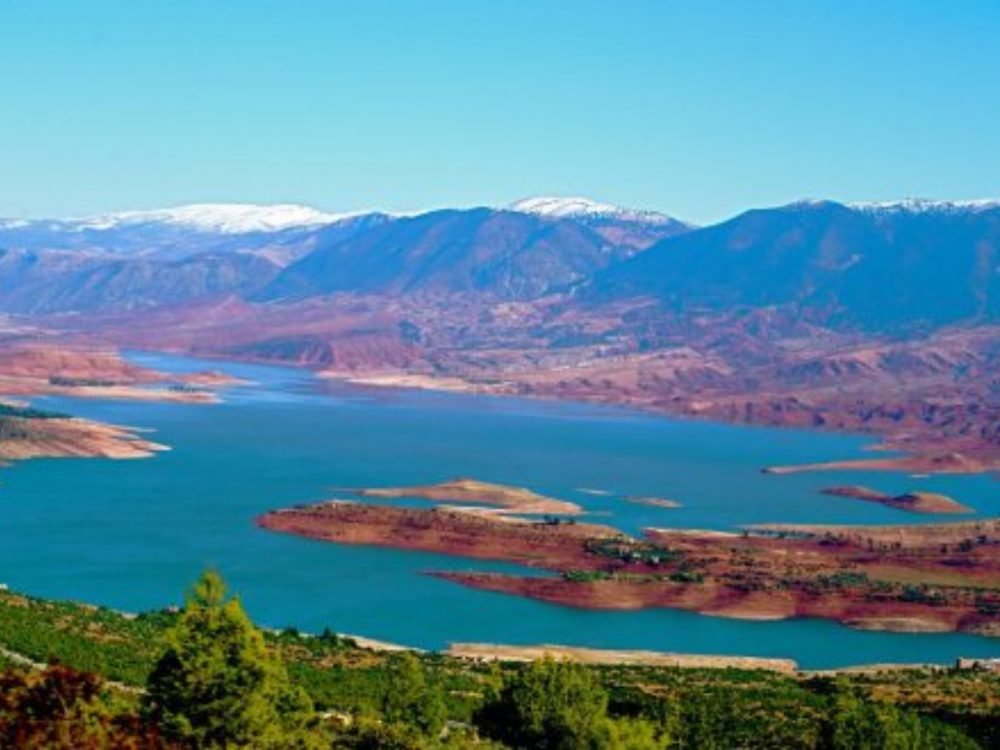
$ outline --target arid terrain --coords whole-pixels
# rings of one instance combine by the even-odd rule
[[[796,664],[793,660],[746,657],[732,657],[708,655],[677,654],[639,650],[609,650],[572,647],[548,644],[532,646],[517,646],[500,644],[456,643],[449,647],[447,654],[459,658],[480,661],[512,662],[533,661],[546,658],[573,661],[579,663],[595,665],[627,665],[692,669],[708,668],[723,669],[750,669],[771,671],[786,674],[795,674]]]
[[[720,616],[754,619],[829,618],[857,628],[898,631],[958,631],[1000,636],[1000,522],[990,520],[920,526],[853,527],[772,525],[734,532],[646,529],[643,538],[633,538],[611,527],[555,518],[534,521],[466,508],[414,508],[336,501],[269,512],[257,521],[263,528],[344,544],[372,545],[518,563],[553,571],[558,576],[525,576],[472,572],[434,573],[440,577],[472,587],[534,598],[567,606],[602,609],[680,608]]]
[[[558,296],[524,304],[463,295],[388,298],[342,295],[274,307],[231,300],[198,308],[166,309],[135,317],[99,316],[80,331],[78,320],[50,319],[58,337],[81,345],[142,347],[247,360],[305,365],[326,377],[373,387],[412,387],[619,404],[666,414],[738,423],[866,433],[881,438],[885,455],[812,467],[772,467],[775,472],[821,468],[860,468],[923,473],[948,472],[975,473],[1000,469],[1000,403],[996,400],[1000,329],[993,325],[941,330],[905,339],[879,334],[840,332],[807,323],[779,310],[739,313],[671,313],[649,299],[582,307]]]
[[[120,459],[147,457],[167,448],[144,437],[129,429],[37,410],[0,405],[0,462],[37,458],[90,457]]]
[[[93,349],[128,347],[308,366],[325,377],[376,387],[417,387],[621,404],[666,414],[750,424],[845,431],[878,436],[886,454],[846,464],[834,455],[823,468],[868,468],[915,473],[992,471],[1000,468],[1000,291],[996,274],[1000,205],[993,202],[906,201],[864,205],[812,200],[750,211],[709,227],[694,227],[665,215],[577,200],[549,198],[523,201],[505,208],[450,209],[396,217],[379,212],[271,232],[212,229],[236,208],[203,206],[164,212],[137,225],[130,214],[96,223],[50,222],[0,229],[0,259],[0,351],[41,340]],[[267,211],[266,207],[238,206],[241,221]]]
[[[218,401],[213,389],[233,383],[232,379],[220,373],[205,372],[179,378],[128,364],[112,349],[73,347],[47,342],[18,342],[0,347],[0,460],[65,457],[143,458],[167,447],[142,437],[136,428],[109,425],[26,406],[33,397],[45,395],[68,395],[81,398],[160,401],[179,403],[204,404]]]
[[[913,491],[898,495],[889,495],[867,487],[851,485],[832,487],[823,490],[824,494],[870,502],[913,513],[934,514],[961,514],[974,512],[972,509],[945,495],[923,491]]]

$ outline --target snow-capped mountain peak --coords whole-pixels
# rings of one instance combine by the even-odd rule
[[[358,213],[326,213],[310,207],[291,204],[261,205],[252,204],[194,204],[164,209],[111,213],[68,221],[77,230],[106,230],[130,225],[149,224],[166,224],[198,231],[231,234],[258,232],[272,232],[299,227],[311,227],[330,224],[359,215]]]
[[[630,209],[581,197],[531,197],[515,201],[506,208],[511,211],[555,218],[590,219],[612,219],[653,224],[665,224],[674,221],[671,217],[658,212]]]

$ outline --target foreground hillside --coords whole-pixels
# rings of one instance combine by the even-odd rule
[[[760,671],[618,666],[564,667],[545,663],[529,669],[514,663],[496,663],[367,647],[328,632],[314,637],[288,630],[266,633],[266,649],[320,713],[315,737],[326,736],[321,746],[348,747],[550,747],[583,747],[579,733],[605,731],[592,722],[611,721],[599,746],[638,749],[660,747],[731,747],[848,748],[863,742],[880,747],[990,747],[997,741],[1000,728],[1000,675],[978,670],[898,670],[839,675],[785,675]],[[147,703],[146,684],[160,697],[165,684],[153,675],[164,669],[163,652],[188,647],[175,640],[195,623],[237,617],[238,605],[191,599],[184,615],[175,610],[129,616],[94,607],[35,599],[4,591],[0,596],[0,666],[37,672],[47,660],[102,677],[113,714],[122,717]],[[9,676],[0,680],[0,732],[17,726],[19,679]],[[119,718],[109,724],[147,737],[145,747],[165,747],[174,735],[155,725],[137,728]],[[559,721],[534,728],[524,723],[527,709]],[[48,672],[48,689],[58,689],[70,678]],[[569,693],[547,693],[561,683]]]

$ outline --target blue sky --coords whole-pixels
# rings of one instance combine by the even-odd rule
[[[559,0],[364,0],[169,0],[0,0],[0,216],[55,216],[206,201],[301,202],[332,210],[374,207],[402,210],[448,205],[496,204],[535,194],[584,195],[709,223],[751,206],[779,204],[804,196],[860,200],[901,197],[968,198],[1000,196],[1000,3],[993,1],[706,2]]]

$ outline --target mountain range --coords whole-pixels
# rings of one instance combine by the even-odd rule
[[[445,209],[401,216],[379,211],[331,214],[300,206],[203,205],[66,220],[0,220],[0,311],[25,314],[82,313],[151,309],[234,297],[258,304],[282,304],[341,293],[393,296],[472,294],[493,300],[530,301],[561,295],[568,303],[591,307],[639,297],[673,311],[789,308],[831,327],[882,330],[935,327],[963,321],[992,321],[1000,314],[1000,202],[907,201],[866,204],[808,201],[749,211],[718,224],[699,228],[661,213],[622,208],[579,198],[530,198],[499,208]]]
[[[961,203],[912,201],[895,203],[846,205],[830,201],[804,201],[779,208],[749,211],[723,223],[662,241],[636,257],[598,272],[582,292],[591,299],[611,299],[645,294],[671,307],[725,309],[790,305],[823,313],[827,322],[877,330],[909,325],[931,327],[968,320],[995,320],[1000,312],[1000,202]]]
[[[301,206],[201,205],[64,220],[0,220],[0,311],[23,313],[52,313],[144,309],[229,295],[267,300],[344,291],[388,293],[479,291],[511,300],[533,298],[582,280],[600,268],[691,227],[664,215],[620,209],[581,199],[545,199],[504,208],[481,208],[398,215],[375,211],[331,215]]]
[[[74,345],[111,345],[310,366],[335,378],[615,403],[725,421],[833,429],[879,434],[888,446],[928,456],[928,467],[1000,466],[1000,201],[908,201],[856,204],[812,200],[748,211],[715,225],[698,227],[660,213],[620,208],[579,198],[532,198],[502,207],[452,208],[403,215],[377,211],[335,215],[297,206],[201,205],[71,220],[0,222],[0,342],[47,339]]]

